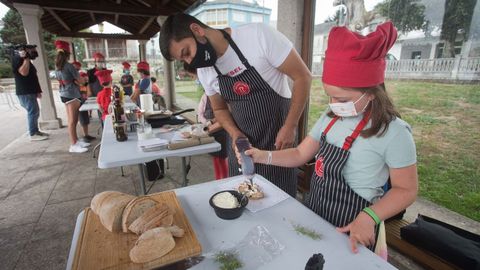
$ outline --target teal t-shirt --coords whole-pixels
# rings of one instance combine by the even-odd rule
[[[389,176],[389,168],[401,168],[416,164],[416,149],[412,134],[411,127],[403,119],[396,118],[390,123],[386,132],[380,137],[375,136],[366,138],[360,136],[356,139],[351,148],[349,157],[343,170],[343,175],[350,187],[358,194],[362,197],[371,202],[375,201],[383,195],[383,187],[387,181]],[[355,117],[348,117],[337,120],[328,133],[326,137],[327,142],[342,148],[345,138],[351,134],[363,116],[363,114]],[[324,113],[316,123],[308,135],[319,142],[322,133],[332,118],[331,118]],[[370,123],[368,123],[366,128],[370,127]]]

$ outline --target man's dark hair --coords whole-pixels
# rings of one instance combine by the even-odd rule
[[[154,83],[158,80],[154,77],[149,78],[151,79],[152,83]]]
[[[203,28],[211,28],[200,21],[196,18],[187,14],[181,13],[177,13],[177,14],[169,16],[164,23],[161,28],[159,40],[160,49],[162,54],[167,60],[172,61],[174,60],[170,54],[169,49],[170,45],[173,40],[177,42],[185,38],[192,37],[194,36],[190,29],[190,24],[195,23],[199,25]]]

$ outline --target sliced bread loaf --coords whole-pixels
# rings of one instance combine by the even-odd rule
[[[134,220],[135,220],[145,213],[149,209],[155,206],[158,202],[151,198],[146,196],[141,196],[129,202],[125,208],[123,212],[122,219],[122,228],[123,232],[128,233],[128,228]]]
[[[122,194],[116,194],[106,197],[102,202],[98,211],[101,223],[105,228],[111,232],[118,232],[122,231],[122,217],[124,209],[128,203],[137,197],[131,195],[120,193]]]

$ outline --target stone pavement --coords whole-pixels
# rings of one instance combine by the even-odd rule
[[[11,110],[1,111],[4,116],[0,123],[4,128],[7,124],[7,132],[0,133],[0,255],[0,269],[65,269],[66,262],[77,215],[83,208],[87,206],[94,195],[105,190],[116,190],[134,195],[139,191],[137,166],[124,167],[125,174],[123,178],[119,168],[107,169],[99,169],[91,151],[81,154],[67,153],[69,145],[66,128],[50,131],[50,139],[45,141],[30,142],[25,133],[25,112],[21,109],[16,111]],[[414,205],[408,209],[407,217],[412,221],[418,212],[422,212],[477,233],[480,227],[478,223],[467,219],[422,199],[418,199]],[[190,185],[214,179],[210,156],[206,155],[191,157],[191,170],[189,174]],[[167,176],[153,185],[151,193],[177,188],[181,182],[181,160],[177,158],[169,158]],[[422,269],[403,257],[392,252],[392,263],[401,269]],[[64,107],[55,96],[57,111],[65,124]],[[91,128],[91,134],[97,136],[96,131],[99,124],[98,120],[94,119]],[[195,104],[185,104],[190,107]]]

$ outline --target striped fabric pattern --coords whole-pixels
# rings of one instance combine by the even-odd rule
[[[275,150],[274,143],[279,130],[283,126],[289,110],[290,104],[290,99],[285,98],[276,93],[270,86],[261,76],[254,67],[250,65],[228,34],[224,31],[224,37],[226,38],[245,66],[246,70],[236,76],[232,77],[221,74],[219,70],[215,67],[218,74],[220,93],[229,106],[231,114],[237,126],[248,138],[251,144],[255,147],[264,150]],[[255,164],[256,173],[260,174],[294,198],[296,194],[297,180],[295,174],[295,169],[261,164]],[[231,138],[229,138],[227,148],[229,152],[229,176],[239,175],[239,166],[235,154],[231,146]],[[249,93],[242,95],[234,93],[234,85],[238,82],[246,83],[249,87]]]

